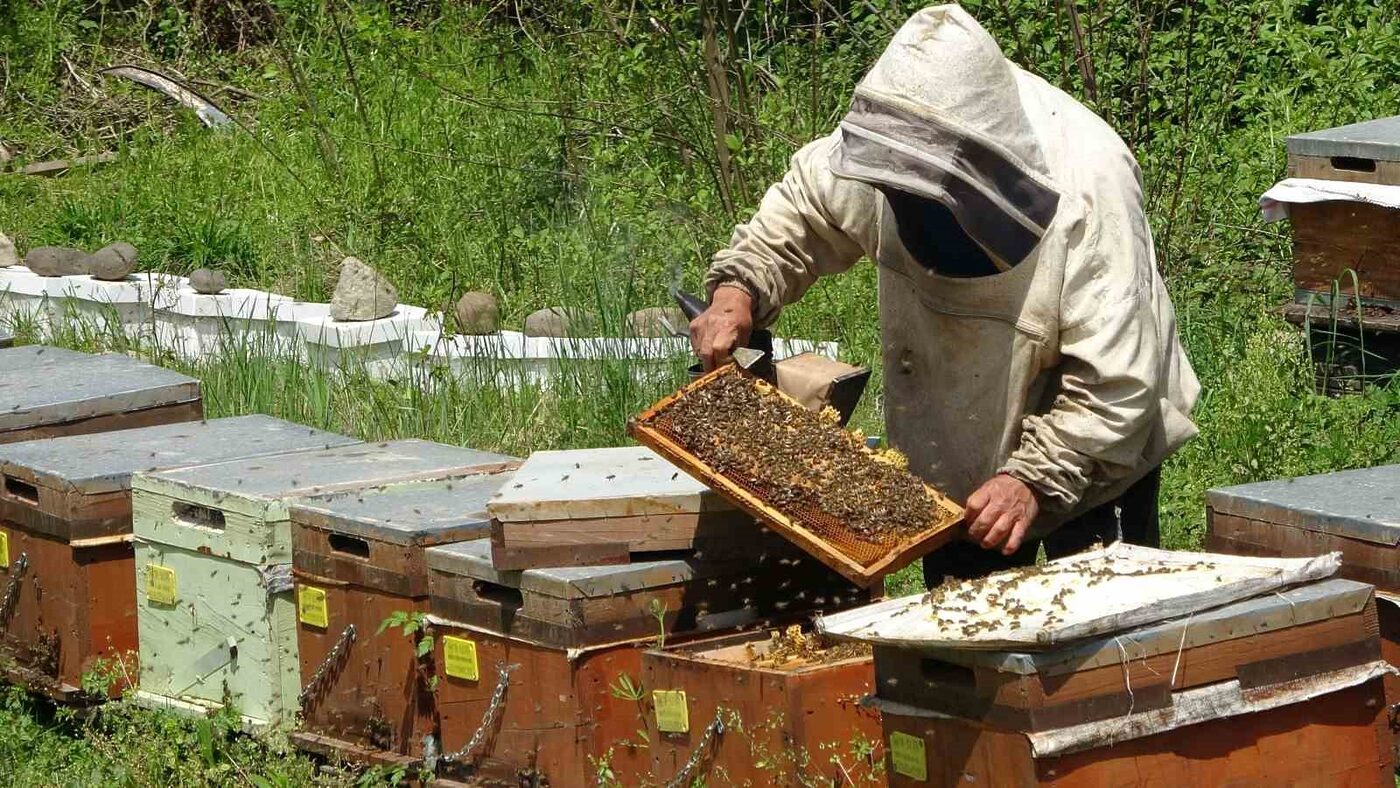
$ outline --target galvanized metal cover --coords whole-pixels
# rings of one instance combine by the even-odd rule
[[[200,383],[193,378],[121,355],[90,355],[27,346],[0,350],[0,431],[9,431],[196,401],[200,398]]]
[[[9,475],[18,471],[38,485],[55,489],[71,488],[87,495],[129,489],[131,473],[282,453],[356,444],[354,439],[262,415],[253,415],[39,440],[0,445],[0,470]]]
[[[577,519],[673,514],[733,510],[733,505],[650,449],[643,447],[612,448],[534,452],[521,466],[509,483],[504,485],[488,507],[493,517],[504,522]]]
[[[629,564],[606,566],[545,568],[516,571],[498,571],[492,566],[489,540],[477,540],[432,547],[425,551],[428,565],[431,569],[554,597],[571,599],[609,597],[617,594],[662,587],[739,571],[747,567],[758,573],[764,572],[764,561],[785,561],[787,566],[805,562],[815,564],[815,559],[784,556],[753,555],[724,561],[702,561],[692,558],[634,562]]]
[[[384,443],[352,445],[299,454],[294,462],[280,461],[274,458],[245,459],[151,473],[149,478],[216,494],[236,495],[246,498],[277,498],[314,495],[331,492],[340,485],[363,485],[437,476],[465,474],[476,468],[484,470],[513,462],[512,457],[421,440],[401,440]]]
[[[1400,116],[1394,116],[1323,130],[1293,135],[1287,138],[1287,152],[1294,155],[1326,157],[1340,156],[1389,161],[1400,161]]]
[[[309,524],[335,532],[401,545],[424,545],[482,538],[489,535],[490,519],[485,507],[487,501],[510,475],[506,472],[467,476],[447,481],[407,482],[358,491],[342,492],[300,500],[290,508],[293,522]]]
[[[1207,491],[1207,505],[1216,512],[1392,546],[1400,545],[1400,464],[1261,482]]]

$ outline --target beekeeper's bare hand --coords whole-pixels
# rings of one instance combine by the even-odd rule
[[[709,308],[690,323],[690,333],[693,349],[702,362],[705,370],[711,370],[728,361],[734,349],[746,343],[753,329],[753,300],[745,289],[722,285],[714,291]]]
[[[1020,548],[1028,529],[1039,513],[1039,505],[1034,492],[1026,483],[1007,474],[999,474],[985,483],[967,498],[965,520],[969,525],[968,535],[971,540],[978,543],[985,549],[1000,549],[1003,554],[1010,555]]]

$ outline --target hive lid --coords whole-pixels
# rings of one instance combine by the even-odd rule
[[[1130,632],[1132,660],[1142,660],[1164,653],[1169,654],[1211,643],[1256,635],[1356,613],[1364,610],[1373,593],[1373,586],[1345,579],[1328,579],[1241,601],[1176,619],[1148,625]],[[1123,636],[1110,635],[1079,641],[1049,651],[984,651],[960,649],[932,650],[927,653],[944,661],[1022,675],[1057,675],[1122,663],[1123,653],[1119,646]]]
[[[662,587],[732,572],[742,566],[758,566],[756,557],[726,561],[700,561],[693,558],[648,561],[608,566],[547,568],[516,571],[498,571],[491,564],[490,544],[484,539],[429,548],[426,552],[428,568],[509,587],[555,597],[572,599],[605,597],[623,593]]]
[[[427,545],[481,538],[489,535],[490,522],[485,504],[510,474],[500,472],[465,476],[450,480],[399,483],[358,491],[348,491],[298,500],[290,509],[294,523],[334,532],[401,545]]]
[[[508,456],[420,440],[400,440],[383,443],[345,446],[299,454],[295,463],[266,459],[245,459],[166,471],[144,475],[151,483],[199,490],[201,498],[232,496],[247,498],[274,499],[324,494],[340,489],[418,479],[440,478],[507,467],[514,459]]]
[[[74,490],[85,495],[129,489],[131,473],[282,453],[356,444],[357,440],[263,415],[252,415],[22,442],[0,446],[0,471],[43,487]]]
[[[1400,464],[1254,483],[1207,491],[1207,505],[1216,512],[1248,519],[1263,521],[1390,546],[1400,545]]]
[[[1118,543],[1034,567],[997,573],[984,579],[946,584],[930,592],[890,600],[819,619],[818,630],[835,637],[914,649],[1044,649],[1073,640],[1121,631],[1223,605],[1286,586],[1331,576],[1340,566],[1340,553],[1306,559],[1272,559],[1167,551]]]
[[[646,447],[611,448],[534,452],[487,505],[491,515],[501,521],[512,522],[679,514],[733,510],[733,505]]]
[[[1322,130],[1293,135],[1287,138],[1288,154],[1323,157],[1350,157],[1388,161],[1400,161],[1400,115]]]
[[[25,347],[0,350],[0,392],[0,432],[29,428],[41,424],[53,424],[195,401],[200,400],[200,383],[193,378],[122,355],[88,355],[48,348]]]

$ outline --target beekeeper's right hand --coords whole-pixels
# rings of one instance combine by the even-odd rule
[[[728,362],[734,349],[747,343],[753,328],[753,300],[746,289],[740,286],[721,284],[714,290],[709,307],[690,323],[690,335],[693,348],[707,372]]]

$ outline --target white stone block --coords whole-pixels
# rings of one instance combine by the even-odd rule
[[[41,333],[47,329],[49,322],[47,303],[48,278],[33,273],[23,266],[0,267],[0,319],[4,320],[6,325],[15,328],[31,325],[38,329]]]
[[[51,322],[55,329],[61,324],[67,331],[92,332],[102,335],[122,333],[134,341],[149,341],[159,336],[158,308],[170,301],[182,280],[168,275],[142,272],[130,275],[127,279],[118,281],[98,280],[86,275],[51,277],[47,281],[48,310]]]
[[[160,312],[165,328],[162,344],[183,357],[194,359],[217,354],[234,345],[268,355],[289,351],[293,339],[279,329],[279,321],[291,322],[293,301],[289,297],[254,289],[232,288],[218,294],[200,294],[185,282],[176,290]]]
[[[389,317],[370,321],[337,321],[329,316],[329,305],[314,305],[325,309],[304,308],[301,303],[293,306],[295,328],[310,361],[332,367],[359,362],[373,365],[377,362],[392,361],[405,352],[405,347],[412,346],[419,333],[441,331],[440,318],[421,307],[400,304]]]

